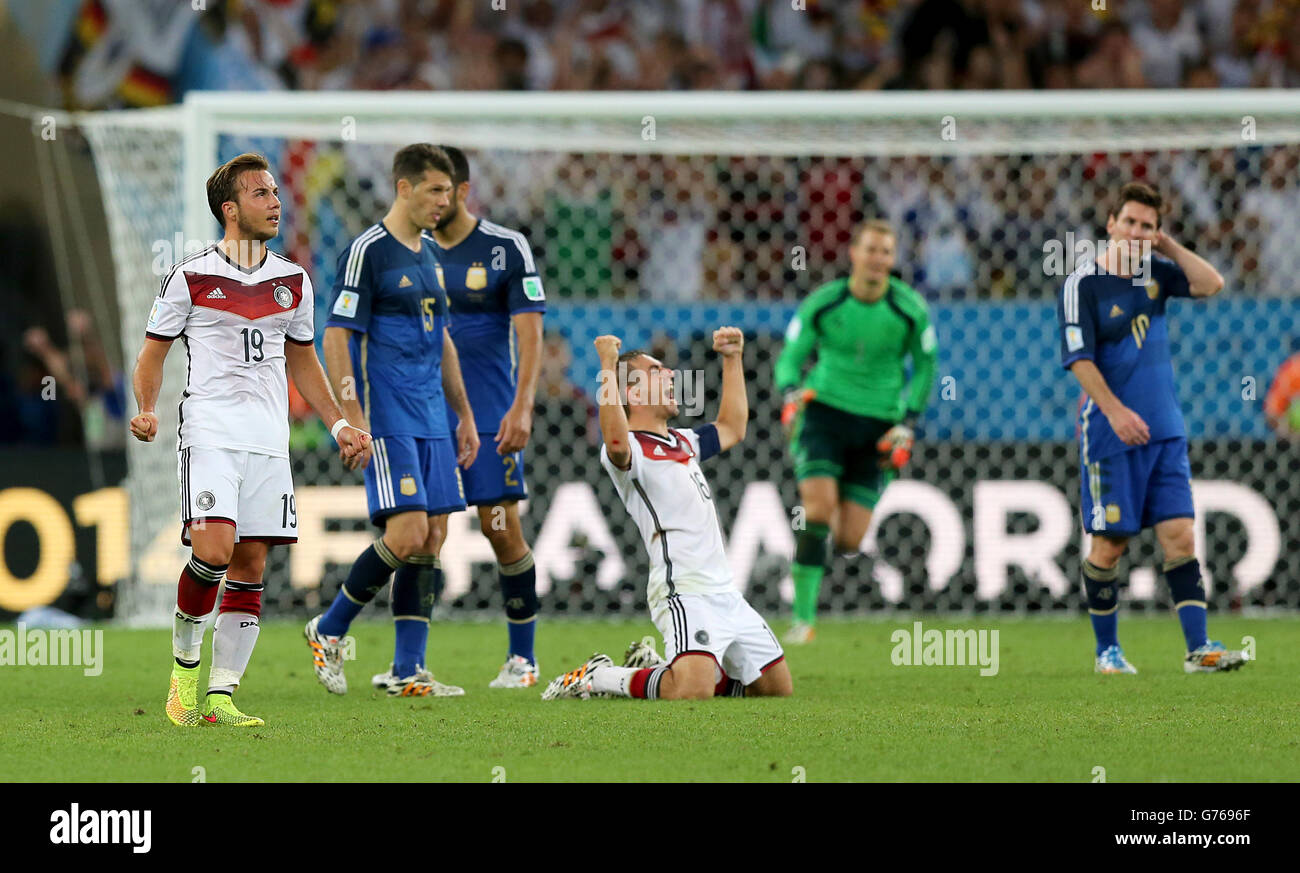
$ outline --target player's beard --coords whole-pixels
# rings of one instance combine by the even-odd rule
[[[447,209],[437,221],[434,228],[439,231],[443,230],[458,217],[459,211],[459,204],[455,200],[453,194],[453,200],[450,204]]]

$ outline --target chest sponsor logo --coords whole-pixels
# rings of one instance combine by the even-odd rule
[[[1081,350],[1084,345],[1083,335],[1080,327],[1072,325],[1066,328],[1065,336],[1068,351],[1072,352]]]
[[[664,450],[662,446],[657,445],[654,451],[654,455],[658,457],[662,457],[666,456],[666,452]]]
[[[1109,317],[1114,318],[1123,316],[1124,312],[1122,308],[1115,304],[1112,308],[1109,313]]]
[[[207,294],[207,299],[226,299],[226,296],[221,289],[218,288],[211,291]]]
[[[532,301],[541,301],[545,299],[544,291],[540,277],[534,276],[530,276],[523,279],[522,285],[526,298]]]
[[[465,282],[465,287],[470,290],[477,290],[485,288],[487,284],[487,271],[482,265],[477,264],[467,270]]]
[[[348,317],[352,317],[356,315],[359,298],[357,293],[350,291],[343,291],[340,294],[333,307],[333,314]]]
[[[274,288],[272,293],[277,304],[286,310],[291,307],[293,303],[293,295],[290,289],[282,285]]]
[[[1154,279],[1146,283],[1145,288],[1148,298],[1154,300],[1158,298],[1160,291],[1160,284]]]
[[[403,274],[398,284],[398,288],[403,288],[410,287],[414,284],[409,277]]]

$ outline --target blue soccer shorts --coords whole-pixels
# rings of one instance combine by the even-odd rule
[[[1194,517],[1187,443],[1184,438],[1173,438],[1136,446],[1106,458],[1082,465],[1082,518],[1085,530],[1092,534],[1104,534],[1119,537],[1131,537],[1143,529],[1172,518]]]
[[[477,506],[492,505],[512,500],[524,500],[527,496],[524,477],[525,473],[523,451],[502,455],[496,453],[495,433],[480,433],[480,447],[474,463],[462,473],[467,504]]]
[[[451,437],[429,438],[396,436],[374,438],[371,463],[365,468],[364,477],[370,518],[373,523],[382,527],[385,518],[396,513],[421,510],[430,515],[441,515],[466,509],[464,490],[456,458],[455,442]]]

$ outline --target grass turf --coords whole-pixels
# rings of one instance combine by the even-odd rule
[[[299,623],[269,622],[263,626],[254,661],[236,698],[242,709],[268,720],[261,729],[175,728],[162,713],[170,660],[168,632],[105,628],[103,673],[91,678],[79,667],[0,666],[0,781],[191,781],[199,766],[208,781],[523,781],[792,780],[800,767],[807,780],[1000,781],[1092,781],[1095,767],[1104,767],[1106,781],[1300,781],[1300,700],[1289,691],[1300,668],[1300,618],[1243,619],[1211,616],[1211,632],[1234,648],[1246,634],[1256,638],[1258,660],[1229,675],[1185,675],[1180,667],[1182,640],[1175,618],[1129,618],[1121,621],[1121,638],[1140,675],[1104,677],[1092,674],[1092,636],[1087,620],[923,619],[926,628],[998,628],[1000,655],[998,675],[981,677],[976,667],[894,666],[892,632],[912,628],[912,619],[823,623],[816,643],[789,652],[795,697],[697,702],[607,700],[540,702],[539,692],[487,689],[502,659],[506,633],[498,625],[439,623],[431,628],[430,663],[439,679],[466,687],[466,697],[413,702],[388,699],[369,687],[369,678],[391,659],[391,626],[376,621],[353,626],[358,660],[347,663],[350,694],[333,697],[315,682]],[[601,649],[619,659],[628,641],[654,631],[649,623],[547,622],[539,628],[539,653],[545,681]]]

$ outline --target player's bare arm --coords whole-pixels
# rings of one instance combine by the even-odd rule
[[[287,373],[303,397],[333,432],[336,424],[345,418],[330,387],[313,345],[287,342],[284,350]],[[369,433],[349,424],[338,430],[335,436],[341,451],[341,456],[350,469],[363,468],[369,463],[371,450]]]
[[[147,337],[138,356],[133,378],[133,387],[139,413],[131,419],[130,428],[132,435],[140,441],[149,442],[154,440],[158,431],[158,420],[155,410],[163,379],[163,364],[172,344],[172,340],[157,340]]]
[[[743,354],[744,340],[743,333],[738,327],[721,327],[713,332],[713,349],[723,357],[723,384],[718,416],[715,422],[721,451],[725,451],[744,439],[748,422],[749,410],[743,365]]]
[[[1158,253],[1173,260],[1187,276],[1191,297],[1202,298],[1213,296],[1223,289],[1225,281],[1221,274],[1209,263],[1174,240],[1165,232],[1159,231],[1153,249]]]
[[[369,423],[362,407],[349,349],[349,345],[352,331],[343,327],[326,327],[324,336],[323,345],[326,369],[332,389],[346,418],[349,422],[366,431],[370,430]]]
[[[605,446],[610,459],[619,469],[627,469],[630,464],[630,439],[627,417],[622,406],[618,384],[618,361],[621,341],[617,336],[605,335],[597,338],[594,343],[599,358],[601,387],[598,392],[599,422]]]
[[[442,362],[442,384],[447,401],[459,419],[457,430],[458,462],[461,467],[467,469],[472,465],[479,449],[479,441],[476,425],[463,380],[457,352],[448,330],[444,327],[444,342]]]
[[[1150,433],[1148,425],[1138,414],[1124,405],[1110,389],[1103,376],[1092,360],[1082,359],[1070,364],[1070,370],[1076,377],[1085,391],[1105,416],[1116,434],[1127,445],[1144,445],[1150,440]]]
[[[542,326],[543,316],[541,312],[527,312],[514,315],[511,320],[518,344],[518,375],[514,401],[502,420],[495,438],[498,455],[507,455],[524,449],[530,439],[536,388],[540,373],[543,330]]]

